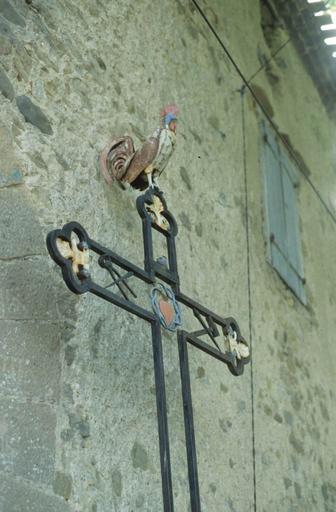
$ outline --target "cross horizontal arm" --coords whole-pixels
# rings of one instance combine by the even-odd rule
[[[55,230],[49,233],[47,239],[47,246],[50,254],[53,259],[62,269],[63,277],[68,287],[75,293],[83,293],[90,292],[101,298],[122,308],[149,322],[153,323],[157,322],[157,318],[152,312],[145,309],[131,301],[99,285],[93,281],[89,272],[84,275],[80,274],[85,259],[84,254],[90,250],[101,256],[107,257],[122,268],[134,274],[135,276],[148,283],[153,282],[146,271],[145,271],[89,238],[84,228],[79,224],[74,221],[65,225],[62,230]],[[80,241],[78,245],[81,247],[76,255],[70,247],[72,242],[72,233],[76,234]],[[74,260],[81,257],[78,269],[78,273],[74,272]],[[64,253],[64,247],[58,245],[58,241],[62,241],[68,244],[67,252]]]
[[[204,317],[209,317],[223,327],[231,325],[235,327],[235,330],[239,329],[238,325],[236,321],[233,317],[229,317],[223,318],[195,301],[180,291],[175,294],[177,300],[186,306],[201,313]]]
[[[146,271],[129,261],[125,259],[109,249],[103,246],[94,240],[90,239],[89,238],[88,243],[91,249],[95,252],[100,255],[108,255],[112,262],[116,264],[122,268],[127,271],[133,272],[134,276],[137,277],[147,283],[154,283],[153,277]]]
[[[176,293],[176,299],[183,304],[193,310],[194,315],[202,325],[203,329],[198,331],[190,332],[182,331],[186,341],[209,355],[226,364],[233,375],[238,376],[243,375],[244,367],[250,360],[249,351],[244,348],[248,345],[241,334],[237,321],[232,317],[223,318],[219,316],[187,296],[178,290]],[[231,335],[235,336],[234,341],[230,347],[226,347],[225,351],[222,351],[215,338],[221,335],[217,327],[220,326],[225,338]],[[210,345],[199,337],[207,334],[217,348]],[[243,347],[244,352],[241,352],[237,349]]]
[[[191,333],[184,332],[185,339],[192,345],[213,357],[227,364],[233,365],[234,361],[234,357],[229,353],[220,352],[219,350],[206,343],[199,338],[195,336]],[[238,374],[236,370],[235,375],[239,375],[243,372],[241,370]]]
[[[129,312],[134,314],[139,317],[149,322],[153,323],[157,322],[157,318],[153,313],[142,308],[136,304],[131,301],[127,300],[99,285],[93,282],[92,283],[88,291],[101,298],[111,303],[124,309]]]

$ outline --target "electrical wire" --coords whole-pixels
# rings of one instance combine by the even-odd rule
[[[316,195],[330,217],[336,225],[336,217],[323,198],[321,194],[307,174],[301,163],[298,159],[289,143],[283,136],[259,99],[238,65],[209,20],[202,9],[198,4],[196,0],[192,0],[193,3],[201,16],[225,53],[242,81],[243,85],[241,91],[243,92],[246,88],[250,93],[258,105],[259,105],[260,109],[288,151],[297,165],[298,169]]]
[[[251,420],[252,442],[253,477],[254,506],[253,507],[254,512],[257,511],[256,477],[256,461],[255,438],[255,413],[254,386],[253,359],[252,355],[253,353],[252,330],[252,309],[251,286],[250,244],[249,227],[249,213],[248,194],[247,171],[246,144],[246,127],[245,120],[244,95],[242,91],[241,98],[242,133],[243,147],[243,157],[244,179],[245,205],[245,215],[246,237],[246,249],[247,247],[246,255],[247,277],[248,303],[248,309],[249,313],[248,317],[249,329],[250,360],[251,390],[250,389],[251,396]]]
[[[263,70],[266,68],[266,67],[276,56],[291,40],[291,38],[287,38],[289,39],[281,45],[280,46],[273,54],[271,54],[270,58],[265,61],[263,65],[260,66],[257,70],[247,81],[248,84],[250,84],[253,79]]]

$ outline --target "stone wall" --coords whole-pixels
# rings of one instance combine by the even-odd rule
[[[308,307],[302,306],[267,262],[264,229],[263,180],[260,165],[260,112],[248,92],[240,98],[241,80],[193,2],[177,0],[163,2],[95,0],[19,1],[0,0],[0,94],[1,109],[0,132],[0,319],[2,375],[0,381],[0,508],[1,512],[118,512],[162,510],[152,351],[149,329],[142,321],[91,295],[75,296],[66,287],[58,269],[46,252],[45,234],[73,219],[83,224],[90,236],[137,264],[143,265],[141,225],[134,205],[137,192],[107,186],[100,175],[97,157],[112,136],[127,133],[139,144],[157,125],[159,109],[173,100],[181,107],[177,149],[159,184],[179,224],[177,247],[182,291],[223,316],[236,316],[244,335],[252,340],[253,364],[237,379],[220,363],[191,348],[189,352],[202,505],[204,511],[334,511],[336,496],[335,470],[334,345],[336,294],[334,284],[335,224],[306,178],[310,179],[329,208],[335,213],[334,130],[313,84],[291,43],[253,80],[253,85],[263,103],[271,106],[274,121],[305,163],[298,192]],[[203,0],[199,5],[248,78],[274,53],[262,30],[259,1]],[[163,334],[175,509],[180,512],[190,510],[182,407],[176,335]],[[141,301],[148,306],[150,287],[135,285]],[[245,116],[247,197],[245,187],[242,106]],[[282,44],[288,34],[277,28],[271,44]],[[184,310],[184,324],[191,327],[193,321]],[[248,262],[250,269],[250,302],[248,282]]]

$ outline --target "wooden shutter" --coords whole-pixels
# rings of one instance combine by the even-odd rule
[[[268,245],[268,258],[282,278],[300,299],[304,303],[306,303],[303,282],[303,269],[300,246],[296,192],[297,176],[295,168],[289,159],[284,149],[280,148],[272,130],[264,123],[263,127],[264,139],[262,159],[265,182],[265,196]]]
[[[305,305],[306,299],[303,282],[304,283],[303,267],[301,250],[299,224],[299,220],[297,204],[297,195],[296,188],[298,181],[294,166],[286,154],[282,151],[281,158],[283,187],[287,238],[288,272],[288,284]]]
[[[281,168],[280,164],[277,144],[272,132],[268,128],[267,132],[265,124],[263,162],[265,182],[266,208],[266,215],[269,259],[273,265],[284,279],[287,280],[287,251],[286,230],[284,210],[284,202],[282,190]]]

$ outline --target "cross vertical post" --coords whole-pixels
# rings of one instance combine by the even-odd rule
[[[167,413],[167,407],[165,387],[165,381],[163,357],[161,331],[159,322],[152,322],[151,326],[152,332],[152,338],[154,365],[156,396],[160,452],[161,472],[163,495],[164,511],[174,511],[172,485],[170,456],[169,439]]]
[[[189,366],[188,355],[188,348],[184,333],[181,330],[178,334],[178,343],[180,367],[181,382],[183,405],[184,420],[185,430],[186,448],[188,468],[189,483],[189,487],[191,503],[191,508],[192,512],[200,512],[201,510],[199,487],[198,476],[196,447],[194,427],[193,413],[191,391]]]

